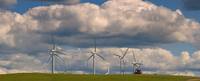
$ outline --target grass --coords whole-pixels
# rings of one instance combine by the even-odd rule
[[[161,75],[94,75],[96,76],[92,75],[80,75],[64,74],[55,74],[53,75],[49,74],[33,73],[23,73],[25,74],[21,73],[23,74],[12,74],[0,75],[0,81],[190,81],[191,79],[195,79],[195,77],[191,77],[177,76]]]

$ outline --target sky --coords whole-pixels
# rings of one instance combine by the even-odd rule
[[[67,71],[71,70],[75,73],[91,73],[91,66],[89,61],[89,67],[85,67],[85,61],[89,56],[88,51],[92,51],[94,36],[97,40],[98,52],[108,60],[104,61],[100,59],[97,59],[97,73],[105,73],[110,66],[112,73],[117,73],[119,69],[117,58],[111,54],[113,53],[121,55],[119,48],[123,49],[124,52],[127,47],[132,48],[130,49],[126,58],[127,62],[127,66],[125,69],[127,73],[131,71],[132,51],[134,51],[140,61],[144,64],[143,68],[145,73],[156,73],[180,75],[194,75],[199,76],[200,74],[199,70],[200,66],[200,54],[199,50],[200,46],[200,23],[199,25],[200,17],[199,13],[200,6],[198,6],[199,0],[122,0],[66,0],[62,0],[58,1],[48,0],[44,1],[38,0],[2,0],[0,8],[0,36],[3,38],[0,38],[0,73],[4,74],[8,73],[23,72],[47,72],[50,70],[48,61],[48,51],[51,47],[52,43],[50,39],[53,33],[58,48],[66,51],[67,55],[60,55],[67,63]],[[64,65],[58,61],[56,69],[58,71],[63,71]],[[43,66],[41,67],[35,67],[37,66]]]

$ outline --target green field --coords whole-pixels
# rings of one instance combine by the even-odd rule
[[[28,73],[24,74],[12,74],[0,75],[0,81],[200,81],[200,79],[198,80],[197,78],[193,77],[176,76],[160,75],[94,75],[96,76],[92,75],[79,75],[63,74],[53,74],[55,75],[47,74],[31,73]]]

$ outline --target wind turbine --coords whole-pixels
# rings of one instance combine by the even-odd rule
[[[106,71],[105,75],[109,75],[110,73],[110,66],[107,67],[107,73]]]
[[[141,66],[144,64],[141,63],[137,61],[139,60],[137,60],[135,55],[134,50],[132,50],[133,58],[132,67],[133,65],[133,74],[142,74]]]
[[[49,53],[50,57],[48,61],[48,62],[51,61],[51,73],[54,74],[55,68],[55,62],[56,58],[59,59],[64,62],[64,66],[65,65],[65,61],[58,55],[61,54],[65,55],[65,53],[61,50],[57,48],[59,47],[56,47],[56,46],[53,35],[51,35],[52,46],[48,51],[48,55]]]
[[[93,73],[95,76],[96,72],[95,63],[95,58],[98,57],[99,57],[103,60],[105,60],[104,57],[103,57],[99,54],[97,53],[96,42],[96,38],[94,38],[94,51],[88,52],[92,54],[91,55],[88,59],[87,61],[89,61],[91,58],[92,60]]]
[[[122,49],[120,49],[122,53],[122,55],[112,54],[116,56],[119,58],[119,65],[120,65],[120,74],[122,74],[123,73],[124,74],[124,70],[123,70],[123,72],[122,72],[122,65],[123,65],[123,68],[125,63],[125,60],[124,59],[129,49],[128,47],[124,53]],[[124,69],[124,68],[123,69]]]
[[[107,73],[106,71],[105,75],[109,75],[110,73],[110,63],[109,62],[105,62],[105,63],[107,67],[106,66],[107,69]]]

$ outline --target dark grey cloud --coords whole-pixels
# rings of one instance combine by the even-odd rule
[[[17,0],[0,0],[0,8],[8,9],[9,8],[13,5],[17,4]]]
[[[200,0],[183,0],[185,8],[189,10],[200,10],[200,6],[199,3],[200,5]]]

